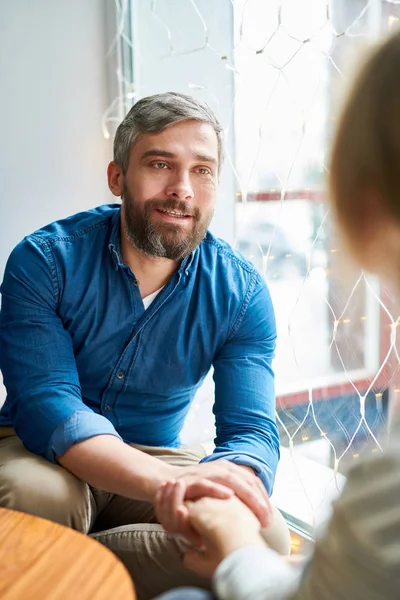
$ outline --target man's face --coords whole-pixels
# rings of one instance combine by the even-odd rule
[[[218,145],[216,133],[210,124],[190,120],[170,126],[160,133],[142,135],[131,149],[129,166],[123,180],[123,225],[128,239],[133,246],[150,256],[162,257],[177,261],[182,259],[196,248],[202,240],[213,216],[218,186]]]

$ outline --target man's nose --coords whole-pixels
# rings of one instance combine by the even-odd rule
[[[194,195],[189,172],[184,171],[172,173],[170,180],[169,180],[165,191],[167,196],[181,200],[188,200],[193,199]]]

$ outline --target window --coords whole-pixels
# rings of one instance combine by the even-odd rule
[[[236,246],[258,268],[268,282],[275,305],[279,335],[276,360],[277,415],[281,432],[283,459],[277,483],[278,504],[302,526],[314,524],[316,513],[343,480],[340,473],[360,456],[377,451],[387,417],[389,398],[400,393],[396,386],[398,363],[396,340],[397,315],[393,314],[390,294],[351,263],[338,238],[326,201],[325,182],[331,137],[340,100],[355,59],[370,41],[400,23],[400,4],[391,0],[220,0],[174,0],[131,0],[120,5],[120,12],[129,22],[132,38],[123,37],[125,70],[120,79],[123,99],[142,96],[171,89],[192,94],[207,101],[220,117],[226,132],[227,159],[221,184],[220,203],[213,226],[216,233]],[[212,440],[213,428],[211,419],[212,390],[209,378],[195,402],[185,428],[186,441]],[[131,53],[131,62],[126,57],[127,43]]]

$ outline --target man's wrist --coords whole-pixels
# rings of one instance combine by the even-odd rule
[[[154,503],[157,490],[162,483],[166,481],[175,479],[177,477],[179,468],[159,460],[159,464],[152,474],[143,482],[143,488],[150,502]]]
[[[258,476],[256,472],[251,466],[240,464],[238,464],[238,466],[244,469],[257,476]]]

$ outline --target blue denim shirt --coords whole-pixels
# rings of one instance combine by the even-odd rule
[[[106,205],[53,223],[26,237],[13,251],[8,261],[2,286],[2,305],[0,319],[0,364],[8,397],[0,413],[0,425],[12,425],[27,448],[53,462],[73,444],[100,434],[112,434],[127,442],[145,445],[175,447],[180,444],[179,435],[194,395],[210,368],[214,366],[216,431],[215,450],[205,461],[222,458],[253,467],[271,493],[279,455],[279,439],[275,419],[274,385],[271,364],[275,350],[276,332],[273,308],[267,287],[255,268],[225,243],[208,234],[198,248],[186,258],[146,311],[134,273],[122,261],[120,253],[120,205]]]

